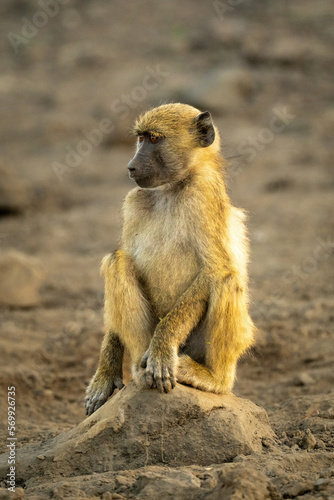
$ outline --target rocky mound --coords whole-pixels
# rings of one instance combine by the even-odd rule
[[[1,278],[0,287],[0,304],[4,304],[16,307],[30,307],[39,305],[41,302],[39,291],[44,279],[44,272],[42,264],[39,259],[14,250],[6,252],[0,256],[0,274]]]
[[[161,394],[154,390],[140,390],[131,382],[121,391],[91,416],[87,418],[75,428],[41,444],[27,446],[17,452],[17,480],[22,481],[39,477],[71,476],[129,469],[135,469],[145,466],[168,464],[170,466],[201,465],[228,462],[240,454],[246,455],[262,451],[262,441],[272,439],[274,435],[269,425],[265,410],[246,400],[238,398],[232,395],[222,396],[202,392],[192,388],[179,385],[168,395]],[[3,454],[0,458],[0,476],[5,477],[8,469],[7,456]]]
[[[226,464],[209,467],[202,467],[194,466],[175,468],[151,466],[131,471],[111,472],[68,478],[58,478],[54,481],[31,485],[25,497],[23,489],[18,488],[16,492],[17,497],[3,497],[7,500],[19,500],[23,498],[31,498],[35,500],[61,500],[65,498],[73,500],[87,499],[92,500],[126,500],[131,499],[150,500],[158,498],[162,500],[243,500],[282,500],[275,487],[263,473],[250,466],[241,464]],[[0,500],[2,498],[0,488]]]

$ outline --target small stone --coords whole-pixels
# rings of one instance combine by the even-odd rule
[[[299,374],[293,379],[293,384],[296,386],[305,386],[310,385],[314,383],[314,379],[307,373],[305,372],[303,372]]]
[[[221,470],[218,474],[219,483],[212,494],[207,497],[211,500],[232,499],[263,500],[268,499],[277,500],[282,497],[279,494],[276,488],[262,472],[258,471],[247,465],[241,465],[237,466],[223,466]]]
[[[317,491],[322,490],[325,488],[329,481],[327,480],[329,479],[321,478],[313,482],[314,487]]]
[[[79,322],[71,321],[70,321],[65,324],[65,333],[69,334],[70,335],[76,336],[80,334],[82,330],[82,327],[80,323]]]
[[[134,480],[130,477],[118,475],[115,479],[116,481],[117,486],[128,487],[132,486],[132,485],[134,482]]]
[[[11,169],[0,166],[0,176],[1,180],[0,189],[0,212],[4,215],[16,215],[24,212],[31,202],[31,195],[24,181],[14,175]]]
[[[43,396],[47,397],[49,398],[54,396],[52,395],[54,395],[52,390],[48,389],[45,389],[43,392]]]
[[[311,481],[308,481],[304,482],[298,482],[292,486],[292,487],[289,491],[289,495],[293,497],[304,494],[305,493],[313,490],[313,486]]]
[[[273,440],[269,438],[265,438],[263,439],[262,440],[262,445],[263,447],[269,449],[267,450],[271,450],[275,449],[275,444]]]
[[[44,272],[41,262],[36,258],[13,250],[7,252],[0,257],[0,303],[12,306],[25,307],[37,306],[41,303],[39,291],[44,279]]]
[[[104,492],[102,496],[102,500],[113,500],[113,498],[117,498],[110,493],[112,492]]]
[[[310,429],[306,429],[300,445],[302,449],[314,449],[314,448],[316,444],[316,440],[312,433],[311,433]]]
[[[37,458],[41,460],[45,460],[45,455],[37,455]]]

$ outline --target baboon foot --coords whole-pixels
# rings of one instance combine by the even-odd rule
[[[103,381],[96,376],[94,376],[86,391],[85,407],[86,411],[86,415],[90,416],[94,412],[103,405],[116,389],[122,389],[124,386],[122,378],[115,378],[107,381]]]

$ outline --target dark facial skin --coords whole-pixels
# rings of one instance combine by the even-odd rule
[[[188,148],[173,147],[173,139],[165,137],[157,132],[144,131],[138,134],[138,149],[133,159],[129,162],[128,167],[129,177],[135,181],[140,188],[155,188],[170,183],[180,182],[187,176],[188,170],[189,148],[204,147],[210,146],[213,142],[215,137],[215,133],[209,112],[202,112],[189,123],[189,137],[191,137],[191,144]]]
[[[138,149],[133,159],[129,162],[128,167],[129,177],[135,181],[137,185],[143,188],[152,188],[160,186],[170,181],[168,179],[169,175],[168,170],[163,159],[162,147],[166,140],[163,136],[146,132],[138,136]]]

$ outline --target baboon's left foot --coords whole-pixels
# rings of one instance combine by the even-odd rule
[[[93,413],[102,406],[113,393],[116,389],[120,389],[124,386],[122,378],[116,378],[112,380],[104,381],[95,376],[92,380],[87,389],[85,403],[86,415],[90,416]]]

